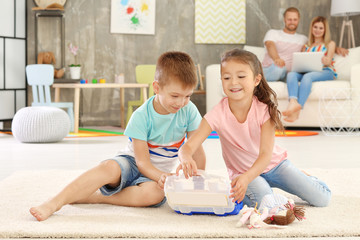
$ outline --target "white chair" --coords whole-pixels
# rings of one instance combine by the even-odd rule
[[[32,86],[33,99],[32,106],[50,106],[67,109],[67,112],[70,118],[71,124],[70,130],[73,131],[74,129],[74,119],[73,102],[51,102],[51,96],[50,87],[54,81],[54,69],[53,65],[47,64],[34,64],[26,66],[26,71],[27,81],[30,86]]]

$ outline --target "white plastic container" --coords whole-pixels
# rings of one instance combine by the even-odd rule
[[[214,214],[219,216],[232,215],[238,214],[244,203],[234,203],[229,197],[231,188],[230,181],[223,177],[217,175],[209,174],[203,171],[198,171],[200,176],[194,176],[188,179],[185,178],[183,174],[178,176],[174,175],[167,177],[164,188],[169,206],[176,212],[189,215],[196,214]]]

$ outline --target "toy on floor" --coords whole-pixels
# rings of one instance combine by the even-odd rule
[[[295,218],[300,221],[304,219],[305,212],[303,206],[295,206],[294,201],[283,196],[279,194],[269,194],[264,196],[261,202],[259,209],[254,208],[250,208],[245,205],[240,212],[240,218],[236,226],[239,227],[246,225],[249,229],[254,228],[283,228],[287,225],[293,222]]]
[[[248,226],[249,229],[254,228],[258,228],[266,226],[266,225],[263,221],[264,219],[268,217],[268,213],[267,209],[262,213],[260,213],[256,208],[250,208],[246,205],[241,209],[240,214],[240,218],[237,224],[236,223],[236,227],[241,227],[245,225]]]
[[[198,171],[199,175],[186,179],[182,173],[178,176],[174,175],[167,177],[164,188],[169,206],[176,212],[188,215],[197,214],[212,214],[220,216],[233,215],[238,214],[244,203],[234,203],[229,197],[231,188],[230,181],[221,176],[208,174],[204,171]]]
[[[264,221],[265,223],[270,224],[283,225],[287,225],[291,223],[295,220],[295,218],[300,221],[304,219],[306,219],[305,216],[305,211],[303,207],[301,206],[296,206],[291,198],[286,205],[285,203],[284,207],[287,209],[279,211],[271,216],[267,217]]]

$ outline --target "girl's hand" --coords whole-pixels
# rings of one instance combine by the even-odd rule
[[[160,177],[158,181],[158,186],[162,189],[164,189],[164,185],[167,177],[173,175],[172,173],[163,173]]]
[[[176,171],[176,175],[179,175],[179,172],[182,168],[185,178],[188,179],[190,177],[197,175],[197,166],[195,161],[192,158],[188,160],[182,160],[180,165],[177,167]]]
[[[232,186],[230,198],[233,198],[233,202],[239,202],[243,200],[249,183],[247,177],[242,174],[233,179],[231,183],[231,188]]]
[[[331,65],[331,61],[330,57],[324,56],[322,59],[322,64],[326,66],[327,66]]]

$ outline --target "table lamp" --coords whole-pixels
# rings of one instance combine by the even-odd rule
[[[340,16],[345,17],[342,24],[341,31],[340,41],[339,46],[342,47],[342,43],[344,34],[345,27],[347,27],[348,33],[348,47],[355,47],[355,43],[353,27],[352,20],[349,20],[349,16],[356,15],[360,14],[360,0],[332,0],[331,3],[331,16],[335,16],[336,17]]]

